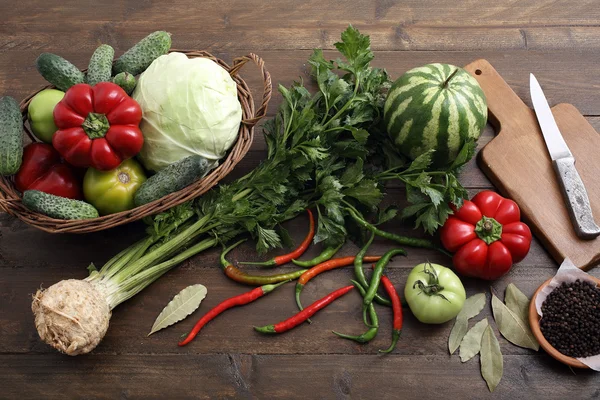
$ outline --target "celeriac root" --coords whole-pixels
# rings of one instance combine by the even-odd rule
[[[108,328],[111,315],[111,311],[103,293],[93,284],[80,280],[71,279],[61,281],[44,290],[38,290],[33,299],[32,308],[35,318],[35,324],[40,337],[47,343],[59,351],[72,356],[87,353],[94,349],[103,338]]]

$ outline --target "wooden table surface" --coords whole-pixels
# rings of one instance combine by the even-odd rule
[[[382,326],[376,341],[363,346],[336,338],[330,331],[362,332],[359,294],[352,293],[315,316],[314,323],[277,337],[257,335],[251,327],[281,320],[295,311],[291,285],[245,308],[234,309],[205,328],[200,337],[184,349],[176,346],[179,336],[188,331],[202,313],[225,298],[248,290],[227,280],[217,267],[218,250],[209,251],[188,261],[115,310],[106,338],[92,354],[73,358],[59,354],[38,339],[30,309],[31,294],[64,278],[84,278],[89,262],[101,264],[143,234],[143,225],[133,225],[85,236],[45,234],[2,213],[0,223],[0,397],[9,398],[407,398],[599,398],[599,376],[589,371],[572,371],[543,353],[519,348],[498,337],[504,358],[504,375],[495,393],[490,394],[480,374],[478,358],[462,365],[458,356],[449,356],[446,343],[452,323],[436,326],[419,324],[405,308],[405,326],[396,352],[383,357],[376,352],[390,343],[390,310],[380,310]],[[543,84],[550,103],[571,102],[600,130],[600,10],[595,1],[513,0],[479,1],[366,0],[362,1],[262,1],[133,0],[100,2],[88,0],[0,1],[0,94],[21,99],[44,83],[33,63],[40,52],[56,52],[83,68],[98,43],[111,43],[118,55],[151,31],[162,29],[172,32],[174,48],[207,50],[228,61],[253,51],[263,57],[274,81],[287,85],[299,77],[308,80],[305,61],[315,46],[330,49],[349,22],[371,37],[376,65],[387,68],[393,78],[413,67],[434,61],[464,65],[477,58],[487,58],[521,97],[528,103],[528,74],[533,71]],[[506,276],[490,285],[500,295],[511,281],[530,297],[538,285],[555,273],[557,265],[535,240],[528,256]],[[154,319],[170,299],[184,287],[197,283],[207,285],[209,293],[199,311],[182,323],[146,338]],[[449,260],[431,251],[411,250],[407,259],[396,258],[389,268],[389,276],[401,289],[411,267],[426,260],[449,264]],[[347,269],[323,274],[303,290],[305,303],[349,281],[351,271]],[[254,167],[266,154],[259,128],[253,148],[231,176],[240,176]],[[492,187],[473,161],[460,177],[471,193]],[[464,279],[468,295],[490,290],[489,282]],[[254,88],[259,89],[258,73],[250,68],[242,74]],[[301,218],[289,224],[299,240],[307,223]],[[402,204],[403,189],[391,188],[387,200]],[[386,229],[413,234],[411,227],[394,221]],[[249,245],[238,250],[233,258],[256,258]],[[268,111],[272,116],[282,99],[275,94]],[[482,148],[494,135],[489,127],[479,142]],[[341,251],[345,255],[355,254],[356,246],[348,245]],[[375,252],[389,248],[390,243],[379,241]],[[492,317],[488,305],[482,315]]]

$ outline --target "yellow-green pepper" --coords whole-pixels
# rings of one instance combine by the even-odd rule
[[[134,195],[142,183],[146,181],[146,176],[143,169],[139,163],[132,159],[123,162],[115,169],[108,171],[100,171],[90,167],[86,172],[83,184],[84,198],[95,207],[101,215],[106,215],[129,210],[134,208]]]
[[[52,143],[52,138],[54,134],[58,129],[55,124],[53,116],[53,111],[57,103],[61,101],[65,94],[64,92],[54,89],[45,89],[34,96],[28,107],[28,119],[32,131],[37,138],[46,143]]]

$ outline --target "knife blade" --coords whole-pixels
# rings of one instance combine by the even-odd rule
[[[563,197],[567,206],[572,224],[578,237],[588,240],[596,238],[600,235],[600,229],[594,220],[588,195],[583,182],[575,166],[575,160],[557,125],[549,105],[540,85],[534,75],[530,73],[530,94],[536,116],[554,168],[557,175]]]

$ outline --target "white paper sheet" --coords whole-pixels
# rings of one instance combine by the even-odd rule
[[[541,308],[542,304],[550,293],[563,282],[573,282],[579,279],[582,281],[587,281],[596,285],[596,282],[585,272],[575,266],[570,259],[566,258],[561,265],[554,277],[548,285],[542,289],[536,298],[535,304],[538,315],[543,316]],[[600,371],[600,355],[594,355],[596,356],[581,358],[575,358],[592,369],[596,371]]]

